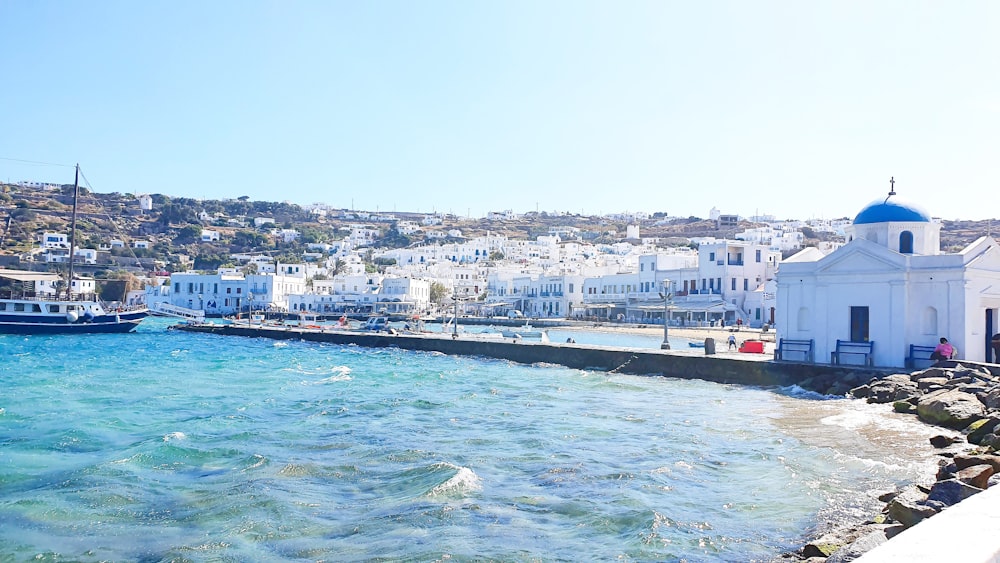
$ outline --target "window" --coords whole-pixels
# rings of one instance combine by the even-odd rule
[[[233,293],[232,292],[232,288],[231,287],[227,287],[226,289],[226,293],[229,294]]]
[[[899,252],[905,254],[913,254],[913,236],[912,232],[908,231],[904,231],[900,233],[899,240]]]
[[[744,277],[743,282],[743,289],[744,291],[748,291],[749,289],[748,279]]]
[[[737,280],[734,276],[734,278],[731,278],[731,290],[735,291],[737,287]]]
[[[176,282],[174,285],[174,292],[176,293],[180,293],[180,282]]]
[[[715,260],[715,252],[710,252],[709,257],[709,261],[714,262]]]
[[[756,262],[761,262],[761,258],[762,254],[760,249],[756,250]]]
[[[59,313],[59,305],[51,304],[49,305],[48,306],[48,312],[51,313]]]
[[[850,340],[853,342],[865,342],[869,341],[869,308],[865,306],[852,306],[850,309]]]

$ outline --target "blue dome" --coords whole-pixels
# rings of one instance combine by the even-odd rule
[[[931,222],[929,214],[917,205],[893,197],[886,200],[879,199],[869,204],[858,213],[853,222],[855,225],[891,222]]]

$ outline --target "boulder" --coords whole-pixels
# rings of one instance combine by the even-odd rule
[[[984,454],[978,455],[961,454],[954,457],[954,462],[958,470],[960,470],[977,465],[986,464],[990,465],[993,469],[995,473],[1000,473],[1000,456]]]
[[[980,489],[987,489],[989,479],[995,472],[992,466],[987,464],[971,466],[961,470],[956,474],[955,478],[964,483]]]
[[[954,463],[941,463],[936,474],[935,479],[938,481],[954,478],[958,470]]]
[[[919,389],[924,390],[943,388],[949,384],[949,379],[942,377],[926,377],[917,381],[917,385]]]
[[[955,390],[944,389],[926,394],[917,403],[917,413],[919,418],[925,422],[952,428],[964,428],[972,421],[984,415],[984,406],[975,396]]]
[[[868,402],[882,404],[906,399],[920,394],[916,383],[906,374],[893,374],[884,378],[873,381],[869,385],[869,391]]]
[[[870,387],[867,385],[862,385],[851,389],[849,393],[852,397],[860,399],[861,398],[867,398],[870,393]]]
[[[940,502],[947,506],[951,506],[982,491],[982,489],[977,488],[955,479],[936,482],[927,498],[928,503],[933,501]]]
[[[893,404],[893,411],[900,413],[908,413],[915,412],[916,406],[907,401],[894,401]]]
[[[843,537],[835,533],[827,534],[816,540],[808,543],[802,548],[802,555],[807,558],[818,557],[828,557],[845,545],[846,541]]]
[[[936,367],[932,367],[924,370],[912,373],[909,377],[914,381],[919,381],[926,378],[941,378],[948,379],[952,377],[952,371],[951,369]]]
[[[993,388],[988,390],[978,397],[987,408],[991,410],[1000,410],[1000,388]]]
[[[826,561],[826,563],[846,563],[856,559],[865,553],[889,540],[885,531],[886,526],[872,526],[873,530],[861,536],[850,544],[843,547],[834,552]]]
[[[972,422],[962,431],[966,436],[968,442],[978,445],[982,443],[982,438],[990,433],[994,433],[994,429],[1000,424],[1000,418],[993,416],[981,418]]]
[[[915,486],[908,486],[889,503],[887,507],[887,511],[890,518],[906,527],[909,527],[936,513],[934,509],[922,504],[926,499],[926,495]]]
[[[945,448],[951,445],[961,441],[961,438],[954,436],[939,435],[935,435],[929,439],[932,446],[939,449]]]

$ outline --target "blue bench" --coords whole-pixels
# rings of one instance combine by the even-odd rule
[[[781,338],[775,349],[774,358],[777,361],[798,361],[814,363],[814,339],[798,340]],[[801,355],[802,359],[797,358]],[[790,359],[789,355],[793,356]]]
[[[917,362],[927,362],[930,364],[936,363],[936,360],[931,359],[931,355],[937,347],[935,346],[930,346],[912,345],[909,346],[909,353],[905,360],[905,367],[909,369],[915,369]]]
[[[862,356],[863,361],[862,365],[873,366],[873,349],[874,341],[862,342],[845,341],[837,339],[836,343],[836,347],[835,351],[831,352],[831,364],[838,365],[842,364],[842,356]]]

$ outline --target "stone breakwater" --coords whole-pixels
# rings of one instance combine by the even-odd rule
[[[873,379],[869,383],[851,389],[849,395],[873,403],[891,403],[897,412],[913,414],[926,423],[961,432],[960,437],[951,432],[930,438],[931,445],[939,450],[939,469],[934,482],[909,485],[901,490],[887,492],[878,498],[886,504],[880,515],[865,523],[837,529],[807,544],[797,552],[784,554],[778,561],[807,561],[811,563],[840,563],[853,560],[908,528],[1000,482],[1000,381],[994,371],[998,366],[952,362],[940,362],[934,367],[907,374],[899,373]]]

